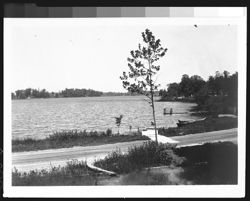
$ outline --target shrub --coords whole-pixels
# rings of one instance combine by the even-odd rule
[[[113,135],[112,134],[112,130],[111,129],[107,129],[106,131],[106,135],[109,136]]]
[[[154,141],[149,141],[138,147],[135,146],[130,148],[129,149],[127,154],[123,154],[120,150],[116,150],[103,159],[104,160],[95,161],[95,165],[104,169],[110,170],[119,173],[126,173],[141,169],[141,168],[148,167],[163,165],[172,166],[176,166],[181,164],[184,160],[184,158],[178,157],[173,151],[175,147],[169,144],[163,144],[159,143],[158,146]]]

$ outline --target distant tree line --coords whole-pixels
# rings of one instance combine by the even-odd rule
[[[230,113],[237,113],[238,85],[238,71],[231,75],[227,70],[222,73],[216,71],[214,76],[209,76],[207,81],[203,80],[200,76],[194,75],[190,77],[187,74],[183,75],[180,83],[174,83],[168,84],[167,90],[164,89],[159,91],[159,95],[161,96],[161,100],[165,101],[178,100],[188,100],[196,102],[198,104],[198,108],[201,109],[207,110],[214,113],[221,113],[225,112]]]
[[[44,89],[40,90],[30,88],[26,88],[28,89],[17,90],[13,93],[12,91],[12,99],[18,99],[35,98],[49,98],[52,94],[48,92]]]
[[[103,96],[124,96],[131,95],[131,96],[134,94],[119,92],[103,92]]]
[[[89,97],[108,96],[115,96],[130,95],[129,93],[111,92],[104,92],[96,91],[91,89],[87,89],[67,88],[61,91],[57,92],[49,92],[44,89],[40,90],[38,89],[26,88],[28,89],[16,90],[17,91],[11,93],[12,100],[13,99],[19,99],[38,98],[54,98],[73,97]]]
[[[90,89],[72,89],[74,88],[69,89],[65,88],[67,89],[63,90],[58,94],[61,95],[63,97],[87,97],[100,96],[104,93],[103,92],[97,91]]]
[[[12,91],[12,99],[18,99],[37,98],[52,98],[71,97],[85,97],[102,96],[103,94],[103,92],[97,91],[90,89],[76,89],[70,88],[72,89],[65,88],[67,89],[57,92],[49,92],[44,89],[41,90],[37,89],[28,88],[26,89],[20,90],[16,90],[14,94]]]

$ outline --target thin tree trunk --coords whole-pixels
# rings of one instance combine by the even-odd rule
[[[155,134],[156,144],[158,144],[157,128],[156,123],[155,114],[154,101],[153,92],[151,91],[152,106],[153,114],[154,126],[155,130]]]
[[[152,77],[150,73],[150,88],[151,100],[152,104],[153,116],[154,124],[155,132],[155,136],[156,144],[158,144],[157,130],[156,123],[155,115],[154,100],[154,92],[152,86]],[[149,59],[148,60],[149,68],[151,71],[151,63]]]

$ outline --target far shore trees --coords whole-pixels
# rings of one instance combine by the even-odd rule
[[[11,98],[14,99],[18,99],[37,98],[56,98],[75,97],[90,97],[109,96],[126,96],[130,95],[129,93],[115,92],[103,92],[90,89],[86,89],[70,88],[65,88],[65,89],[58,92],[49,92],[45,89],[40,90],[38,89],[27,88],[27,89],[16,90],[16,91],[11,93]]]
[[[127,58],[128,63],[129,71],[128,73],[124,72],[120,78],[123,83],[123,87],[130,92],[145,95],[149,99],[149,103],[152,108],[153,121],[155,132],[156,143],[158,143],[157,134],[157,128],[155,114],[154,97],[154,93],[158,90],[159,85],[157,85],[154,77],[160,69],[160,66],[154,63],[166,54],[167,48],[164,48],[161,46],[160,39],[156,39],[152,32],[148,29],[146,29],[145,32],[142,32],[143,41],[145,45],[144,47],[140,43],[138,46],[138,50],[130,51],[131,57]]]
[[[204,81],[200,76],[194,75],[190,77],[186,74],[183,75],[180,83],[172,83],[168,84],[167,90],[163,89],[158,92],[161,97],[161,101],[180,100],[185,101],[189,100],[197,103],[200,110],[205,110],[210,112],[214,114],[221,113],[228,113],[237,114],[238,98],[238,71],[231,75],[228,71],[224,70],[221,74],[219,71],[216,71],[214,76],[209,76],[208,80]]]

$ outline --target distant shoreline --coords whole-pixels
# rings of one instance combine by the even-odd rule
[[[11,92],[11,98],[12,100],[21,99],[25,99],[44,98],[55,98],[74,97],[91,97],[110,96],[132,96],[135,95],[127,92],[106,92],[98,91],[91,89],[87,89],[81,88],[83,89],[73,88],[65,88],[64,90],[60,90],[57,92],[50,92],[45,89],[39,89],[28,88],[24,89],[20,89],[15,91],[16,92]]]
[[[16,99],[10,99],[13,100],[29,100],[44,99],[54,99],[69,98],[88,98],[103,97],[145,97],[142,95],[138,94],[136,95],[108,95],[94,96],[90,96],[74,97],[53,97],[41,98],[43,97],[37,98],[30,98],[18,99],[14,98]],[[155,96],[155,98],[159,98],[161,96]],[[159,100],[155,100],[155,102],[159,102]],[[180,101],[173,101],[176,102],[182,102]],[[166,102],[168,102],[167,100]]]

